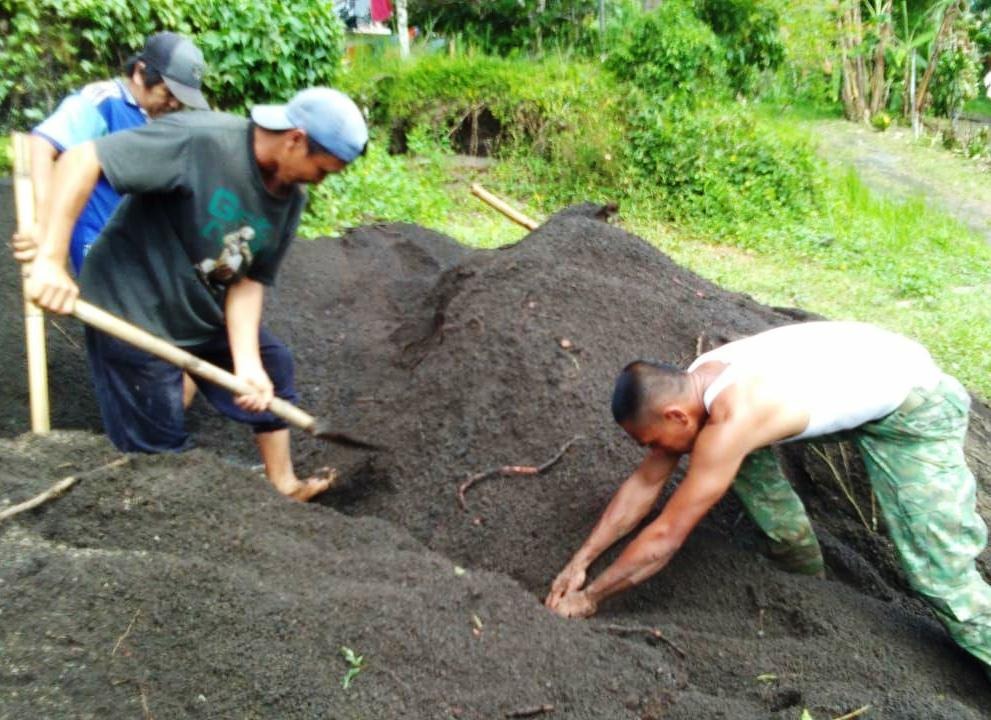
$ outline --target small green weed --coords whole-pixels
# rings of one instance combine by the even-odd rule
[[[342,645],[340,649],[342,655],[349,666],[345,674],[342,679],[342,689],[348,690],[356,677],[365,667],[364,657],[355,653],[351,648]]]

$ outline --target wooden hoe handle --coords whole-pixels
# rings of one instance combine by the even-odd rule
[[[173,364],[192,374],[203,378],[237,395],[251,394],[254,388],[231,373],[203,360],[176,346],[83,300],[77,299],[72,314],[86,324]],[[273,414],[306,431],[313,432],[316,424],[315,418],[284,399],[274,397],[267,409]]]
[[[50,431],[50,410],[48,384],[45,320],[43,310],[28,298],[25,284],[23,293],[25,337],[27,359],[31,428],[33,433],[46,434]],[[18,233],[33,233],[35,220],[34,193],[30,172],[30,137],[23,133],[15,133],[11,136],[14,153],[14,185]],[[25,282],[30,270],[29,263],[21,267],[22,277]]]
[[[490,192],[477,183],[473,183],[470,187],[471,193],[495,209],[502,213],[508,218],[527,229],[532,231],[538,227],[539,223],[521,212],[512,207],[507,203]]]

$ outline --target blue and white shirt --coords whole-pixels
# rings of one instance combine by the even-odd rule
[[[34,129],[33,134],[42,137],[54,146],[60,154],[74,146],[115,132],[145,125],[150,118],[133,97],[122,80],[114,79],[91,83],[64,99],[54,113]],[[73,230],[70,248],[70,257],[74,271],[79,274],[85,256],[120,202],[120,197],[102,174]]]

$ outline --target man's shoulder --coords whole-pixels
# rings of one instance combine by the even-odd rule
[[[114,79],[108,79],[90,83],[81,88],[76,94],[78,98],[96,107],[108,102],[116,102],[133,104],[133,100],[126,92],[121,83]]]
[[[208,111],[189,110],[169,114],[155,121],[160,124],[167,124],[184,128],[192,135],[201,134],[205,135],[218,134],[247,129],[250,122],[247,118],[219,111]]]

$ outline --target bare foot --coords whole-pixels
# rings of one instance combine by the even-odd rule
[[[339,479],[336,469],[324,467],[317,471],[315,475],[303,481],[297,481],[297,485],[294,489],[284,493],[289,497],[302,502],[306,502],[334,487]]]

